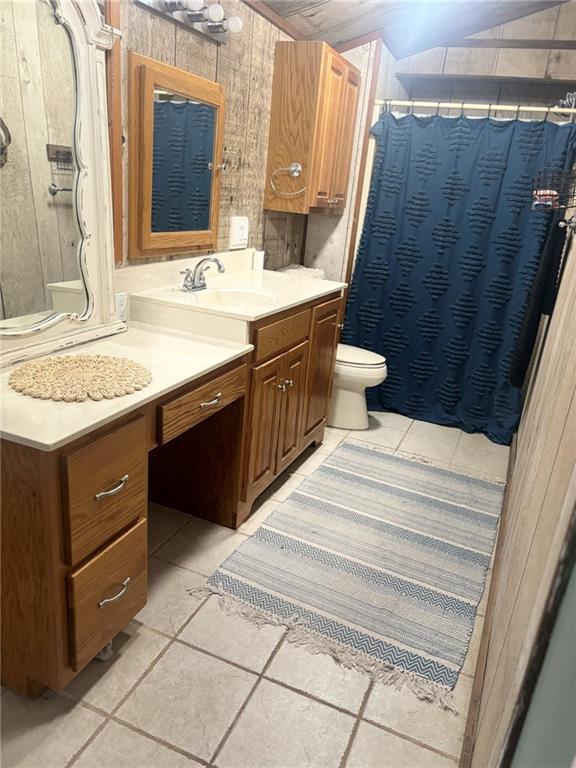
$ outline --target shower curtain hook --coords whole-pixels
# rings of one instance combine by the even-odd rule
[[[436,116],[440,115],[439,114],[439,111],[441,102],[439,100],[437,103],[436,112]]]
[[[410,109],[410,114],[414,115],[414,104],[415,100],[413,99],[411,100]]]
[[[516,116],[516,120],[520,119],[519,118],[520,111],[521,105],[519,104],[517,105]]]
[[[548,106],[544,119],[544,121],[546,121],[548,120],[551,109],[551,106]]]
[[[462,102],[461,105],[460,117],[463,117],[464,115],[464,108],[465,102]]]
[[[487,116],[489,120],[490,118],[492,107],[492,103],[489,103],[488,108],[488,114]]]

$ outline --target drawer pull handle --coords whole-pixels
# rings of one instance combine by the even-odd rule
[[[126,484],[129,478],[129,474],[125,474],[121,479],[118,484],[109,490],[100,492],[95,495],[95,499],[98,501],[103,498],[113,496],[120,492]]]
[[[209,407],[216,405],[220,401],[222,397],[222,393],[220,391],[214,398],[208,401],[202,402],[200,404],[200,408],[204,408]]]
[[[118,593],[112,597],[103,599],[98,603],[98,607],[101,608],[107,604],[115,602],[120,599],[126,594],[130,581],[130,577],[127,577],[122,583],[122,587]]]

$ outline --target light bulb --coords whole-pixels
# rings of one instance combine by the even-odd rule
[[[238,16],[232,16],[224,21],[223,25],[226,30],[233,34],[238,33],[242,30],[243,24],[242,19]]]
[[[222,6],[218,3],[213,3],[208,5],[206,13],[207,17],[210,22],[217,23],[221,22],[224,18],[224,10]]]
[[[204,0],[187,0],[187,6],[189,11],[196,12],[200,12],[204,7]]]

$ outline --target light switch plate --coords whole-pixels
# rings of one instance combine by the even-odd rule
[[[249,222],[248,217],[244,216],[230,216],[229,243],[229,250],[246,248],[248,244],[249,226]]]

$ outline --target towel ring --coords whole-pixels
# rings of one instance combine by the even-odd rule
[[[275,177],[280,174],[285,173],[289,174],[293,178],[299,178],[303,170],[302,166],[299,162],[295,162],[286,167],[279,168],[272,172],[270,179],[270,186],[276,194],[282,197],[291,198],[296,197],[302,194],[306,191],[306,185],[297,191],[289,192],[279,190],[274,183]]]

